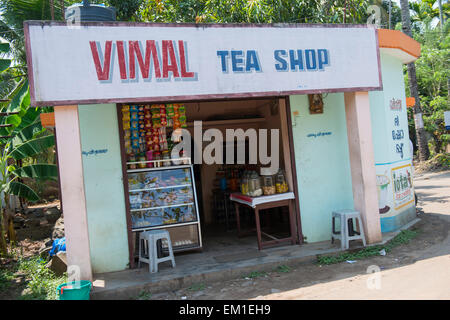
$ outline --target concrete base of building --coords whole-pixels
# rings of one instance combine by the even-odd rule
[[[396,215],[396,216],[391,217],[381,218],[380,223],[381,221],[381,231],[382,233],[391,232],[397,230],[406,225],[412,221],[417,218],[417,215],[415,206],[413,206]]]
[[[294,267],[299,265],[316,261],[317,255],[326,255],[341,252],[339,240],[333,244],[329,241],[318,242],[300,245],[292,245],[265,249],[261,251],[257,251],[256,239],[252,237],[242,238],[238,241],[235,235],[228,234],[227,237],[216,238],[215,243],[209,245],[206,240],[204,251],[200,252],[195,252],[176,255],[176,268],[172,268],[169,262],[160,264],[159,273],[149,273],[147,264],[143,264],[143,268],[94,275],[94,281],[91,299],[119,299],[124,300],[135,299],[143,292],[149,292],[153,294],[172,291],[188,287],[194,284],[202,283],[204,284],[241,278],[255,271],[264,272],[269,272],[282,265]],[[384,233],[381,244],[386,243],[397,235],[401,230]],[[362,241],[351,241],[349,250],[354,250],[362,247]],[[226,261],[229,256],[242,256],[244,260],[232,261]],[[401,228],[408,228],[420,220],[416,219]]]

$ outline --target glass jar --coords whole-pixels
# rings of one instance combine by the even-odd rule
[[[276,188],[276,193],[283,193],[288,192],[288,188],[284,173],[282,169],[279,169],[276,175],[276,180],[275,184]]]
[[[129,159],[128,157],[128,162],[130,162],[134,164],[129,164],[129,168],[132,169],[136,169],[136,164],[132,162],[136,162],[136,158],[134,154],[130,154]]]
[[[145,162],[147,161],[145,156],[146,155],[143,154],[139,155],[138,159],[139,163],[138,164],[139,168],[146,168],[146,164]]]
[[[241,193],[244,195],[248,195],[248,172],[246,171],[244,171],[242,175],[241,182],[240,181]]]
[[[266,195],[272,195],[276,193],[275,180],[269,169],[270,168],[261,168],[260,173],[261,173],[263,194]]]
[[[153,152],[154,151],[150,150],[146,152],[146,155],[147,161],[152,161],[153,159]],[[149,162],[145,165],[149,168],[152,168],[153,167],[153,163],[151,162]]]
[[[258,175],[256,171],[252,171],[251,175],[250,175],[248,184],[249,186],[249,191],[248,195],[252,197],[256,197],[261,196],[263,195],[263,191],[261,187],[261,179],[259,175]]]
[[[166,151],[163,151],[162,156],[162,160],[169,160],[171,159],[169,154],[168,150],[164,150]],[[163,161],[163,166],[166,167],[171,166],[171,161]]]
[[[161,153],[159,151],[155,151],[157,152],[154,152],[154,161],[155,159],[154,167],[161,167],[161,162],[155,160],[161,160]]]

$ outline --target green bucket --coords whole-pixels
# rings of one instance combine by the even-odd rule
[[[89,300],[91,287],[92,285],[90,281],[86,280],[79,281],[75,281],[61,284],[57,288],[57,292],[59,296],[59,300]]]

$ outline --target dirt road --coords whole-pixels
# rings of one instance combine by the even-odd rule
[[[315,264],[306,263],[289,270],[280,270],[245,278],[212,284],[207,286],[200,284],[196,287],[186,288],[173,292],[154,295],[149,299],[230,299],[234,300],[239,299],[450,299],[450,239],[449,235],[450,217],[450,171],[441,173],[425,174],[415,177],[416,192],[419,198],[418,207],[422,212],[419,216],[422,220],[412,227],[419,233],[410,243],[396,247],[385,256],[376,256],[350,264],[345,262],[337,264],[320,266]],[[368,273],[368,267],[381,271],[374,273]]]

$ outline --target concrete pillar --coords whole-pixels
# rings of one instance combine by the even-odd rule
[[[59,175],[61,187],[61,195],[64,202],[64,222],[66,242],[67,261],[69,266],[78,266],[80,271],[80,280],[88,280],[92,281],[92,273],[89,242],[85,193],[84,186],[81,146],[78,111],[78,106],[54,106],[55,116],[56,137],[58,142]]]
[[[373,146],[370,113],[369,97],[368,92],[349,92],[344,94],[345,102],[346,118],[349,148],[354,204],[355,209],[361,213],[366,239],[369,244],[380,242],[382,239],[379,213],[378,206],[378,199],[376,181],[376,174],[374,160],[374,151]]]

